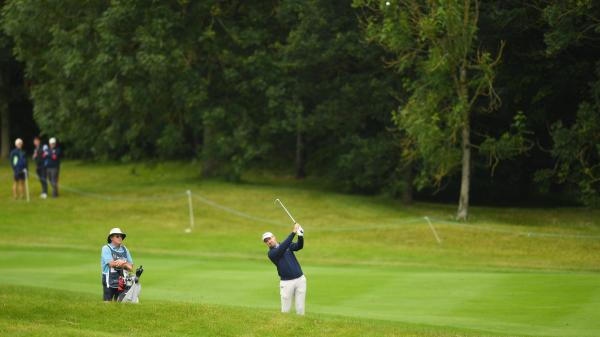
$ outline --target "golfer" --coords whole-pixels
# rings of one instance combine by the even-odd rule
[[[104,301],[117,301],[118,297],[125,289],[125,279],[126,273],[133,270],[133,261],[131,255],[126,247],[121,243],[127,235],[118,228],[114,228],[110,230],[107,240],[109,242],[102,247],[101,256],[103,295]]]
[[[277,268],[280,280],[281,311],[285,313],[289,312],[291,308],[293,299],[295,299],[295,306],[297,315],[304,315],[305,309],[306,285],[306,279],[296,258],[293,252],[302,249],[304,244],[303,231],[299,224],[296,223],[291,234],[282,242],[278,243],[276,238],[271,232],[267,232],[262,235],[263,242],[269,247],[268,256]],[[297,243],[291,242],[296,234],[298,234],[298,239]]]

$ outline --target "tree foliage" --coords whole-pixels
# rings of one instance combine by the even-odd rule
[[[239,180],[250,167],[282,169],[301,178],[309,174],[330,177],[342,191],[404,195],[416,185],[420,197],[459,198],[459,217],[465,218],[471,193],[478,202],[489,201],[502,194],[506,201],[568,195],[591,205],[598,202],[598,115],[600,4],[591,0],[546,1],[463,0],[245,1],[140,1],[58,1],[11,0],[3,2],[1,22],[4,44],[24,66],[28,93],[33,103],[35,120],[45,135],[58,136],[72,157],[121,161],[165,159],[198,160],[201,173]],[[15,115],[15,106],[7,107]]]
[[[495,69],[500,60],[504,43],[500,41],[496,57],[478,45],[477,33],[479,28],[479,1],[466,0],[446,1],[408,1],[400,0],[388,2],[355,0],[353,5],[367,8],[365,28],[368,39],[384,46],[396,55],[389,63],[405,76],[405,87],[410,94],[394,114],[394,121],[406,135],[405,157],[417,159],[421,166],[417,182],[418,186],[423,187],[431,183],[439,186],[443,179],[460,170],[462,174],[458,218],[466,219],[469,200],[471,159],[470,153],[473,146],[471,132],[471,123],[476,113],[493,111],[499,104],[500,98],[494,89]],[[489,152],[498,160],[500,152],[503,156],[522,153],[523,147],[512,148],[519,141],[513,141],[511,133],[504,133],[500,141],[495,141],[488,135],[481,149]],[[519,122],[523,125],[521,114]]]
[[[577,188],[580,200],[588,205],[596,206],[600,205],[600,60],[597,56],[593,61],[594,69],[588,69],[594,76],[590,81],[588,90],[589,96],[578,105],[574,121],[568,121],[558,120],[551,126],[550,133],[553,143],[550,151],[555,161],[555,167],[538,171],[537,179],[542,181],[551,178],[556,178],[559,182],[571,184]],[[550,28],[544,35],[544,40],[546,44],[546,53],[551,56],[568,53],[577,48],[585,48],[600,52],[597,42],[600,38],[600,5],[596,2],[589,0],[578,1],[552,2],[542,2],[542,8],[543,18]]]

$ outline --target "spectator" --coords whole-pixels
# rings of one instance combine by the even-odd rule
[[[22,139],[18,138],[15,141],[15,149],[12,150],[9,155],[11,167],[12,167],[14,175],[14,180],[12,190],[14,200],[15,199],[24,198],[25,194],[25,190],[24,185],[26,177],[27,163],[26,153],[22,150],[23,144]]]
[[[36,164],[36,173],[39,180],[41,184],[42,190],[40,197],[43,199],[47,199],[47,183],[46,168],[44,164],[46,158],[48,154],[48,145],[43,145],[42,147],[40,138],[36,136],[33,141],[35,147],[34,152],[32,157]]]
[[[61,153],[60,149],[56,144],[56,140],[54,137],[49,139],[49,147],[47,156],[45,161],[46,173],[49,181],[52,188],[52,197],[54,198],[58,197],[58,185],[59,177],[60,161]]]

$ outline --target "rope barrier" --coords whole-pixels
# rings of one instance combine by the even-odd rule
[[[462,223],[428,217],[435,223],[467,229],[510,235],[545,238],[581,239],[600,240],[600,235],[569,234],[516,231]],[[188,192],[176,193],[158,196],[135,197],[119,196],[114,196],[86,191],[61,184],[61,189],[83,196],[108,201],[155,201],[172,200],[185,198],[189,198]],[[425,217],[417,217],[388,224],[376,224],[354,227],[344,227],[316,228],[311,231],[315,232],[348,232],[365,231],[377,229],[398,229],[399,226],[415,223],[426,222]],[[289,225],[252,215],[241,211],[218,203],[204,196],[194,193],[191,198],[204,204],[233,215],[254,221],[284,227],[290,226]]]
[[[201,196],[197,194],[193,194],[193,198],[205,204],[221,210],[234,215],[255,221],[268,223],[273,225],[282,226],[289,226],[284,224],[276,222],[263,218],[257,217],[237,210],[229,207],[224,206],[213,201],[205,197]]]
[[[450,221],[431,218],[434,221],[440,224],[459,227],[473,230],[477,230],[505,234],[521,236],[534,237],[564,238],[579,239],[587,239],[596,240],[600,239],[600,235],[592,235],[572,234],[550,233],[530,232],[518,231],[514,231],[495,228],[473,225]]]
[[[169,195],[157,196],[135,197],[117,196],[113,196],[91,192],[89,192],[64,185],[65,184],[60,184],[60,189],[68,191],[79,195],[98,199],[108,201],[153,201],[170,200],[181,199],[187,197],[185,192],[171,194]]]

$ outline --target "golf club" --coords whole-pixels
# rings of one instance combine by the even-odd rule
[[[275,203],[279,203],[279,204],[287,214],[293,222],[295,224],[297,224],[296,220],[295,220],[291,214],[280,200],[281,199],[277,199],[279,198],[275,199]],[[303,235],[303,231],[301,228],[300,231]]]
[[[293,222],[294,224],[298,223],[296,221],[287,209],[280,200],[281,199],[277,199],[279,198],[275,199],[275,203],[279,203],[280,205],[290,218]]]

